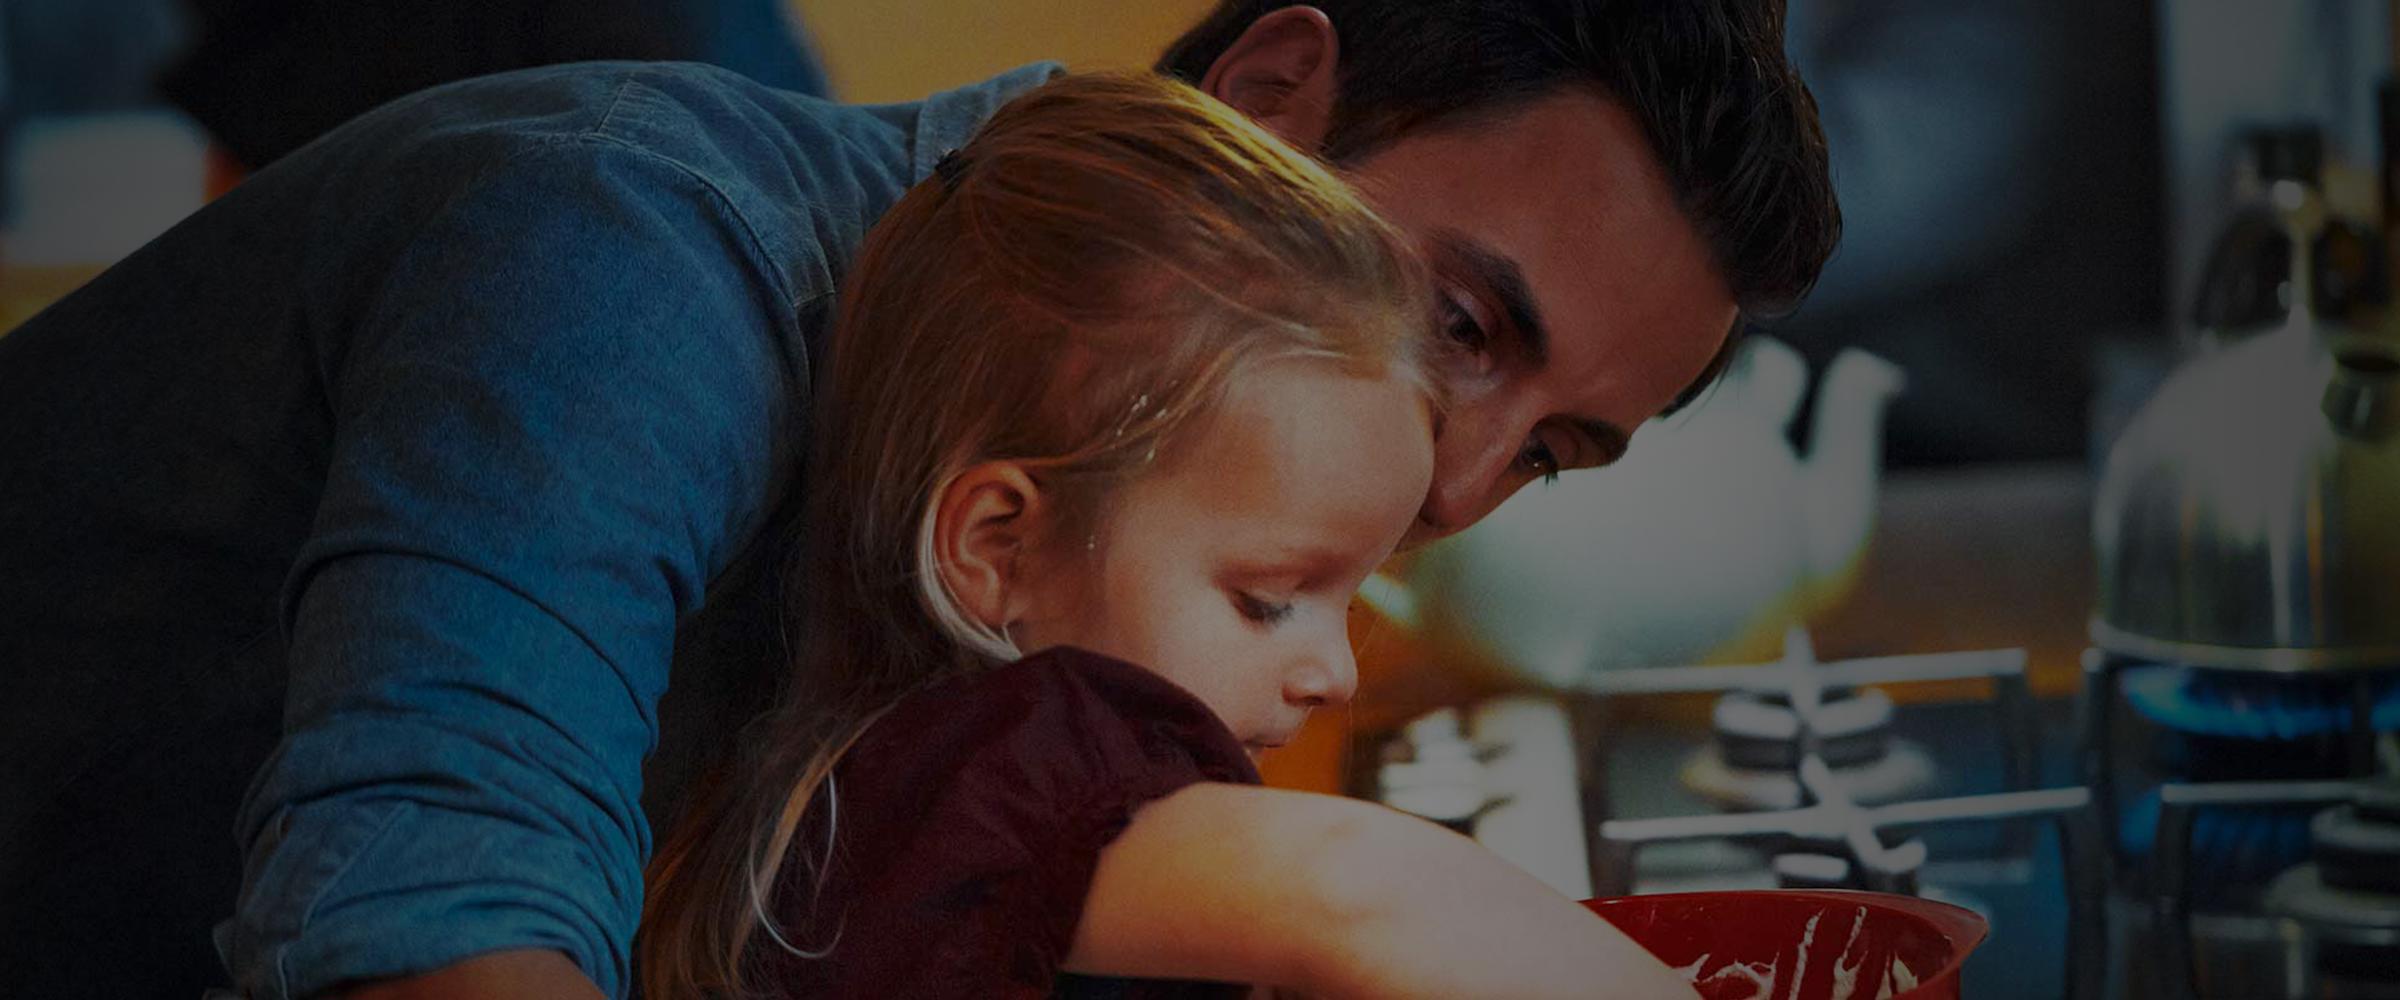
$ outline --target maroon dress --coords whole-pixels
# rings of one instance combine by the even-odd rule
[[[911,696],[887,713],[854,745],[835,772],[837,818],[826,879],[815,885],[812,862],[827,857],[822,798],[785,861],[773,907],[778,931],[794,947],[831,952],[815,960],[789,955],[772,940],[753,941],[769,970],[760,980],[784,998],[821,997],[1240,997],[1242,989],[1218,984],[1064,976],[1061,971],[1102,848],[1118,836],[1137,807],[1195,782],[1259,783],[1257,772],[1236,738],[1197,698],[1145,669],[1081,650],[1055,649]]]

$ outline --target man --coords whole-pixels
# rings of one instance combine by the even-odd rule
[[[87,986],[170,949],[184,978],[234,876],[211,866],[243,774],[264,758],[235,826],[247,854],[238,908],[216,939],[240,988],[253,997],[621,994],[649,838],[640,765],[656,740],[670,762],[739,723],[744,670],[767,661],[775,627],[749,597],[774,591],[774,520],[832,291],[865,227],[998,104],[1049,75],[1038,67],[908,106],[841,109],[690,67],[611,65],[535,71],[443,89],[387,107],[270,170],[0,344],[0,600],[16,616],[0,638],[12,705],[49,705],[42,740],[9,750],[7,801],[36,804],[7,823],[4,947],[90,993],[181,989],[191,978]],[[1636,425],[1689,397],[1718,370],[1739,317],[1789,307],[1811,283],[1838,231],[1813,105],[1782,59],[1779,4],[1769,1],[1227,0],[1162,63],[1294,141],[1324,151],[1420,240],[1442,279],[1449,393],[1418,541],[1464,528],[1535,477],[1613,460]]]

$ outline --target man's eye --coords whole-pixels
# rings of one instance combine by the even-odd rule
[[[1517,459],[1518,466],[1529,474],[1541,478],[1546,482],[1555,481],[1561,469],[1561,464],[1553,451],[1537,437],[1529,439]]]
[[[1440,325],[1445,336],[1464,349],[1479,354],[1489,347],[1489,333],[1473,315],[1453,298],[1443,297],[1441,304]]]
[[[1288,602],[1275,602],[1266,600],[1247,593],[1237,592],[1233,596],[1236,608],[1245,619],[1264,626],[1271,626],[1282,623],[1293,614],[1294,605]]]

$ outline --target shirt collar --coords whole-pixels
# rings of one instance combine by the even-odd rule
[[[946,153],[962,146],[1002,104],[1066,72],[1058,62],[1045,61],[1015,68],[990,79],[931,96],[923,102],[917,121],[911,154],[912,183],[930,175],[936,162]]]

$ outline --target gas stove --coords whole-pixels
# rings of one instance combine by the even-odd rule
[[[2085,661],[2088,699],[2081,766],[2113,837],[2117,881],[2134,900],[2116,932],[2126,946],[2156,957],[2145,976],[2130,978],[2123,995],[2134,998],[2306,998],[2310,1000],[2400,1000],[2400,743],[2400,668],[2284,673],[2164,663],[2095,651]]]
[[[1916,894],[1966,906],[1992,919],[1996,935],[1966,970],[1968,996],[2102,997],[2105,847],[2087,789],[2042,773],[2045,756],[2059,775],[2071,774],[2072,746],[2044,747],[2044,735],[2075,731],[2029,695],[2021,650],[1999,650],[1818,662],[1806,632],[1792,630],[1779,662],[1747,666],[1633,669],[1593,674],[1570,693],[1505,698],[1428,716],[1358,752],[1354,787],[1373,798],[1461,829],[1571,896],[1749,888],[1857,888]],[[1953,704],[1900,703],[1883,689],[1979,680],[1989,697]],[[1705,734],[1645,710],[1713,697]],[[2027,977],[2023,954],[2000,964],[1982,956],[2004,950],[2042,955],[2051,975]],[[1982,980],[2028,986],[2032,992],[2000,993]]]
[[[2400,999],[2400,787],[2360,776],[2400,771],[2389,731],[2400,726],[2400,674],[2359,673],[2338,681],[2236,678],[2092,655],[2082,704],[2034,699],[2017,649],[1818,662],[1805,632],[1793,631],[1780,662],[1746,666],[1633,669],[1593,674],[1570,691],[1500,698],[1427,715],[1396,733],[1364,734],[1353,755],[1352,791],[1462,830],[1567,894],[1579,897],[1739,888],[1842,887],[1914,894],[1966,906],[1992,921],[1993,935],[1965,968],[1965,995],[1987,999]],[[1930,681],[1952,695],[1968,680],[1983,693],[1945,702],[1906,695]],[[1708,699],[1705,728],[1690,723],[1697,699]]]

